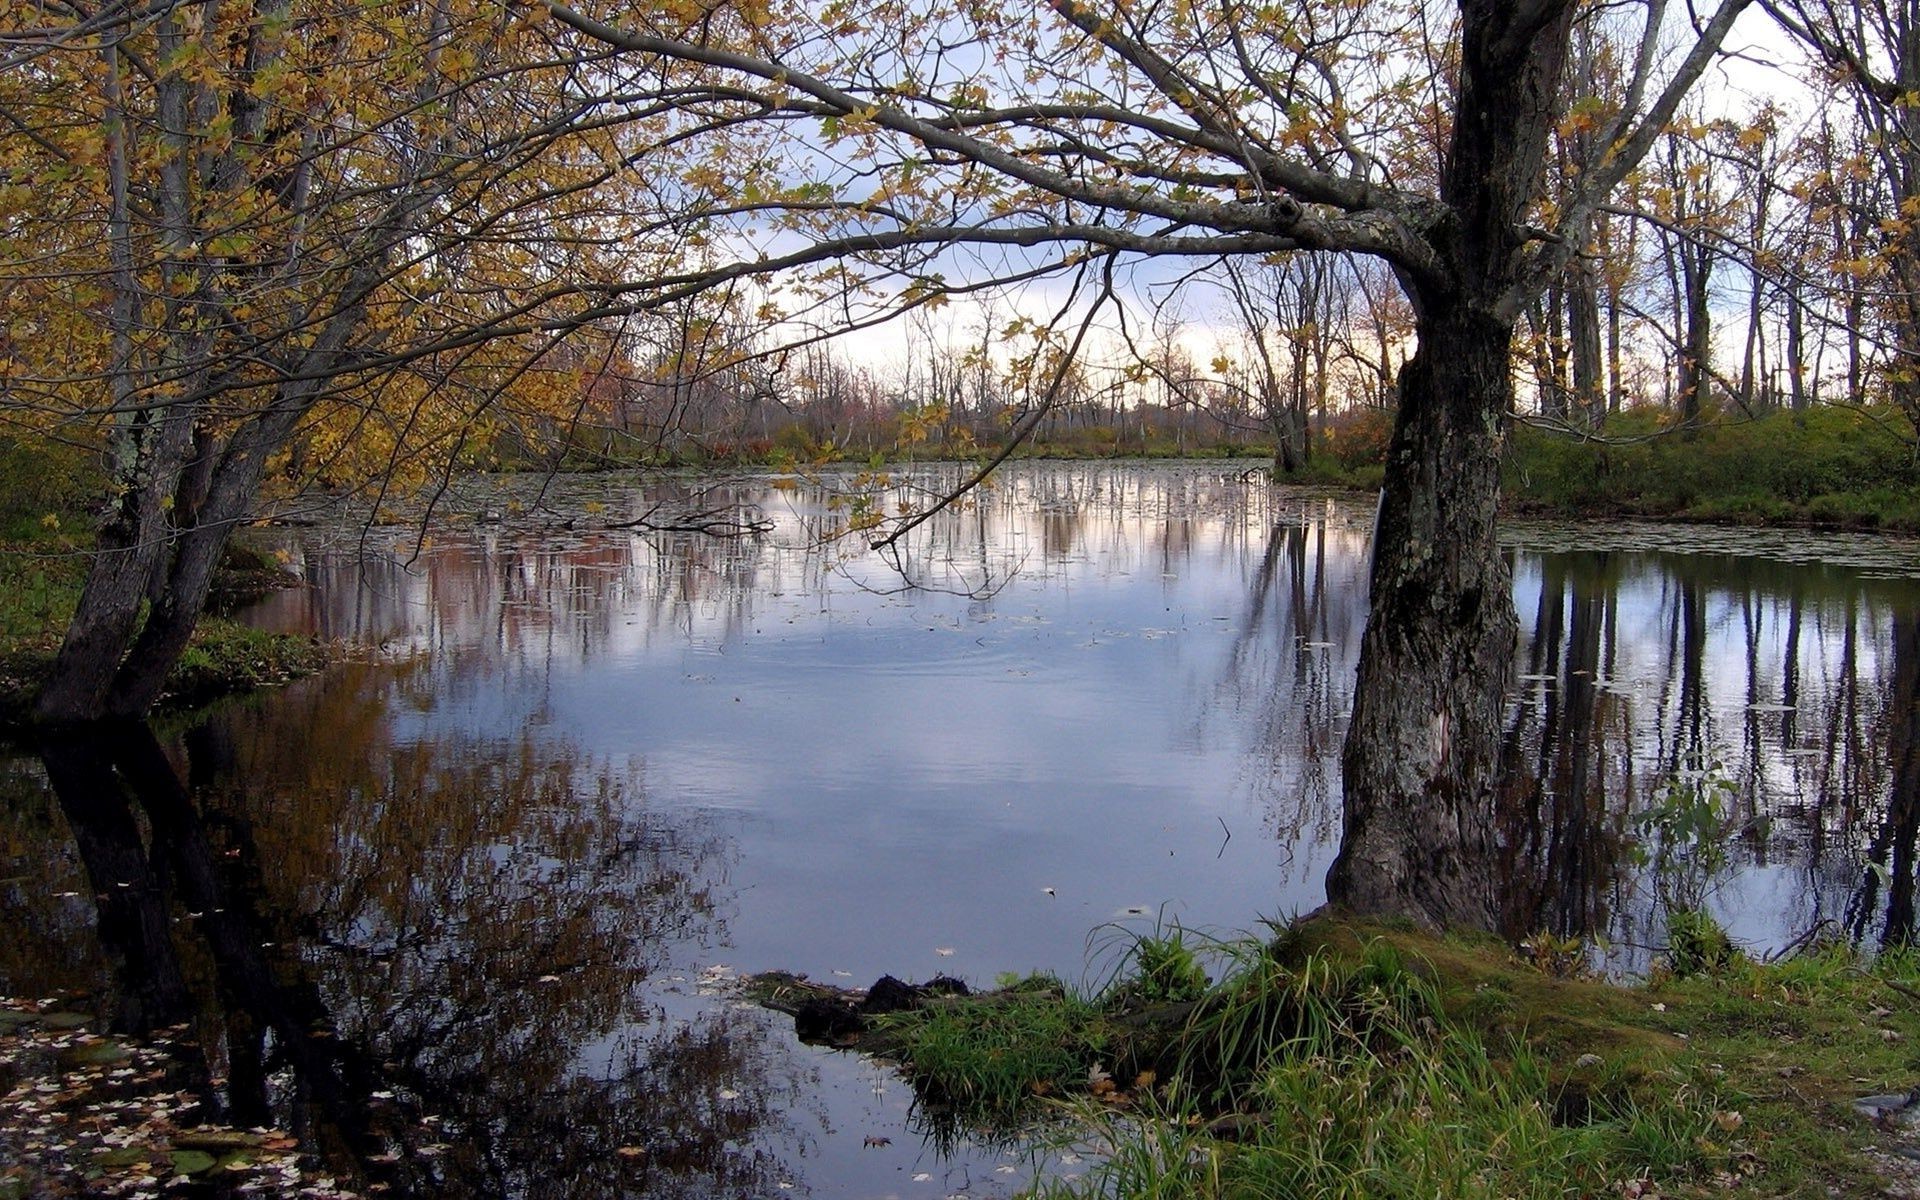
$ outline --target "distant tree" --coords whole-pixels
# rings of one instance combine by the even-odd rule
[[[1310,464],[1313,420],[1316,414],[1324,420],[1332,379],[1333,350],[1338,334],[1347,322],[1352,283],[1343,262],[1330,256],[1303,254],[1257,265],[1230,262],[1225,269],[1227,287],[1246,337],[1256,403],[1275,442],[1275,469],[1283,475],[1298,472]]]
[[[1836,230],[1837,270],[1857,287],[1849,315],[1864,316],[1858,298],[1864,293],[1889,344],[1883,371],[1885,391],[1920,434],[1920,9],[1902,0],[1762,0],[1763,7],[1831,73],[1839,100],[1848,107],[1861,135],[1847,153],[1829,138],[1830,155],[1823,184]],[[1857,341],[1850,356],[1849,376],[1854,400],[1861,395],[1861,354]],[[1858,186],[1871,179],[1871,189]]]

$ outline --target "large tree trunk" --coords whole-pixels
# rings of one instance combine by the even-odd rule
[[[167,475],[175,484],[166,504],[142,504],[138,492],[122,500],[130,513],[104,534],[63,644],[35,709],[42,724],[58,725],[144,715],[160,695],[169,672],[185,648],[204,609],[217,563],[231,529],[246,517],[260,482],[264,457],[259,441],[267,431],[291,427],[290,417],[280,413],[250,425],[224,447],[201,439],[193,471],[176,466]]]
[[[1288,384],[1287,395],[1271,406],[1269,423],[1275,438],[1275,471],[1281,475],[1292,475],[1308,467],[1310,459],[1310,444],[1304,390],[1299,380]]]
[[[1703,247],[1683,243],[1679,248],[1684,301],[1682,320],[1684,343],[1681,348],[1679,379],[1680,422],[1689,438],[1696,432],[1707,409],[1711,383],[1711,311],[1709,305],[1709,283],[1713,262],[1710,253]]]
[[[1442,267],[1407,280],[1416,311],[1417,349],[1401,374],[1399,406],[1374,544],[1370,614],[1360,653],[1354,708],[1344,746],[1344,841],[1326,882],[1330,902],[1370,914],[1406,916],[1426,925],[1498,929],[1503,905],[1495,815],[1500,773],[1501,720],[1517,630],[1509,573],[1495,538],[1500,456],[1513,403],[1514,329],[1527,298],[1519,276],[1528,207],[1536,196],[1568,52],[1573,5],[1464,0],[1457,116],[1441,188],[1446,210],[1425,234]]]
[[[1422,316],[1417,350],[1400,377],[1401,401],[1374,547],[1371,599],[1344,759],[1345,803],[1342,847],[1327,879],[1329,900],[1357,911],[1407,916],[1428,925],[1497,928],[1501,907],[1494,814],[1503,698],[1517,631],[1508,570],[1495,542],[1499,455],[1512,396],[1512,325],[1465,307]]]
[[[216,567],[232,529],[247,517],[261,480],[265,458],[254,437],[241,436],[223,450],[215,470],[212,465],[213,446],[201,447],[209,466],[205,474],[183,485],[179,507],[185,524],[174,536],[172,550],[146,622],[114,677],[107,703],[108,716],[142,717],[159,697],[171,668],[184,651],[206,605]]]

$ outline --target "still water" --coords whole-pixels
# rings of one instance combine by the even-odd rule
[[[245,1018],[247,979],[298,985],[302,1018],[338,1030],[340,1104],[391,1096],[432,1118],[433,1152],[380,1175],[391,1186],[448,1195],[987,1196],[1013,1192],[1034,1169],[1020,1151],[931,1139],[906,1087],[881,1066],[796,1044],[783,1020],[731,997],[732,976],[781,967],[842,984],[1042,970],[1097,984],[1127,931],[1169,922],[1230,932],[1315,907],[1338,836],[1339,755],[1361,627],[1371,505],[1285,490],[1220,464],[1018,466],[884,555],[837,531],[949,482],[947,468],[803,480],[766,474],[699,482],[605,477],[469,482],[439,500],[431,521],[303,529],[282,543],[309,583],[262,603],[251,620],[366,646],[362,662],[208,714],[160,747],[192,797],[182,819],[232,889],[214,898],[249,946],[244,971],[176,936],[182,978],[218,977],[195,1004],[224,1050],[236,1109],[325,1101]],[[1514,929],[1599,932],[1616,969],[1642,966],[1661,941],[1661,903],[1697,896],[1760,953],[1819,930],[1875,943],[1912,932],[1920,756],[1920,544],[1877,538],[1609,524],[1514,525],[1508,531],[1523,638],[1509,716],[1505,812]],[[112,834],[52,798],[38,759],[0,761],[0,892],[21,935],[0,946],[0,990],[29,996],[81,988],[128,1003],[127,917],[91,900],[84,866]],[[1676,832],[1674,813],[1703,814],[1727,852],[1706,855]],[[735,537],[660,526],[753,525]]]

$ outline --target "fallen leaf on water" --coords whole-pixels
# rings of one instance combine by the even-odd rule
[[[956,952],[953,948],[947,947],[935,948],[935,954],[944,957],[952,957]]]
[[[200,1150],[178,1150],[171,1155],[171,1161],[176,1175],[189,1176],[203,1173],[211,1169],[216,1163],[214,1156]]]

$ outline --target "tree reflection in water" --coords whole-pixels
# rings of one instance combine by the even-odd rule
[[[1915,941],[1916,838],[1920,838],[1920,615],[1904,609],[1892,621],[1891,679],[1885,689],[1882,743],[1887,747],[1889,795],[1884,818],[1866,847],[1863,877],[1847,908],[1846,923],[1853,938],[1865,940],[1877,916],[1880,895],[1885,894],[1885,919],[1880,929],[1883,945],[1909,944]]]
[[[1516,575],[1523,617],[1523,651],[1506,744],[1506,813],[1513,928],[1571,935],[1599,929],[1642,951],[1664,941],[1655,888],[1631,852],[1635,825],[1672,778],[1724,778],[1728,786],[1723,823],[1734,843],[1723,895],[1709,903],[1765,948],[1820,929],[1868,943],[1911,940],[1920,753],[1920,659],[1910,581],[1841,568],[1716,554],[1654,553],[1643,548],[1519,554]]]
[[[956,968],[980,981],[999,969],[1078,969],[1088,926],[1170,901],[1209,925],[1241,924],[1309,907],[1338,829],[1339,749],[1364,611],[1369,508],[1249,484],[1237,471],[1093,465],[1026,467],[928,526],[899,560],[918,593],[891,570],[818,541],[840,512],[811,484],[739,480],[739,498],[782,516],[781,536],[723,544],[531,523],[452,531],[413,570],[312,561],[320,589],[278,597],[308,629],[357,632],[431,656],[417,667],[354,667],[209,720],[166,750],[188,793],[127,805],[129,781],[160,776],[114,749],[69,755],[69,821],[33,792],[43,784],[17,765],[0,776],[30,799],[0,807],[14,939],[0,939],[0,982],[33,996],[98,983],[112,960],[116,1019],[131,1027],[192,1013],[232,1116],[306,1112],[318,1140],[329,1087],[368,1114],[367,1130],[328,1133],[344,1153],[402,1151],[395,1182],[456,1194],[766,1193],[808,1152],[840,1183],[883,1159],[852,1135],[875,1104],[824,1137],[816,1091],[756,1016],[664,986],[702,946],[725,944],[750,968],[944,970],[937,946],[962,946]],[[1580,525],[1558,541],[1520,525],[1513,567],[1523,641],[1506,732],[1501,872],[1514,932],[1600,930],[1641,953],[1664,935],[1631,839],[1666,777],[1720,766],[1738,845],[1715,905],[1763,949],[1825,922],[1868,942],[1912,938],[1920,782],[1920,633],[1910,552],[1889,565],[1818,563],[1839,539],[1671,531]],[[553,489],[622,517],[652,502],[626,482],[566,476]],[[241,913],[232,938],[186,911]],[[335,1032],[301,1053],[290,1045],[315,1025]],[[1723,551],[1671,552],[1685,538],[1717,540]]]
[[[392,741],[352,670],[258,710],[235,710],[189,732],[170,755],[144,725],[50,737],[42,757],[72,841],[63,849],[59,821],[18,819],[32,804],[11,805],[9,846],[55,864],[76,853],[93,897],[98,954],[112,981],[103,1005],[114,1028],[133,1034],[190,1021],[205,1049],[197,1083],[209,1120],[290,1127],[347,1177],[413,1194],[564,1196],[768,1194],[795,1177],[779,1149],[802,1145],[808,1071],[770,1042],[762,1013],[714,1004],[687,1019],[669,1015],[646,985],[674,946],[713,940],[723,931],[715,884],[729,846],[683,817],[668,825],[646,806],[637,783],[558,746],[526,739],[512,746]],[[46,966],[0,953],[0,976],[51,988]],[[49,927],[75,932],[57,896],[29,902]],[[36,825],[47,841],[28,849],[20,836]],[[84,989],[96,981],[80,971],[64,985]]]
[[[1579,530],[1576,544],[1514,550],[1522,638],[1503,748],[1502,859],[1486,868],[1502,881],[1508,934],[1605,935],[1615,944],[1614,966],[1636,970],[1665,940],[1657,886],[1636,852],[1637,829],[1673,777],[1725,779],[1729,868],[1709,902],[1762,952],[1815,929],[1871,944],[1914,939],[1920,824],[1920,626],[1911,579],[1890,573],[1755,555],[1661,551],[1637,528],[1615,538]],[[1365,552],[1338,522],[1309,511],[1269,527],[1264,549],[1247,571],[1246,597],[1204,723],[1254,725],[1273,832],[1284,847],[1322,840],[1339,791],[1327,750],[1338,745],[1365,590],[1356,570]],[[1245,548],[1230,546],[1221,555],[1245,560]]]

